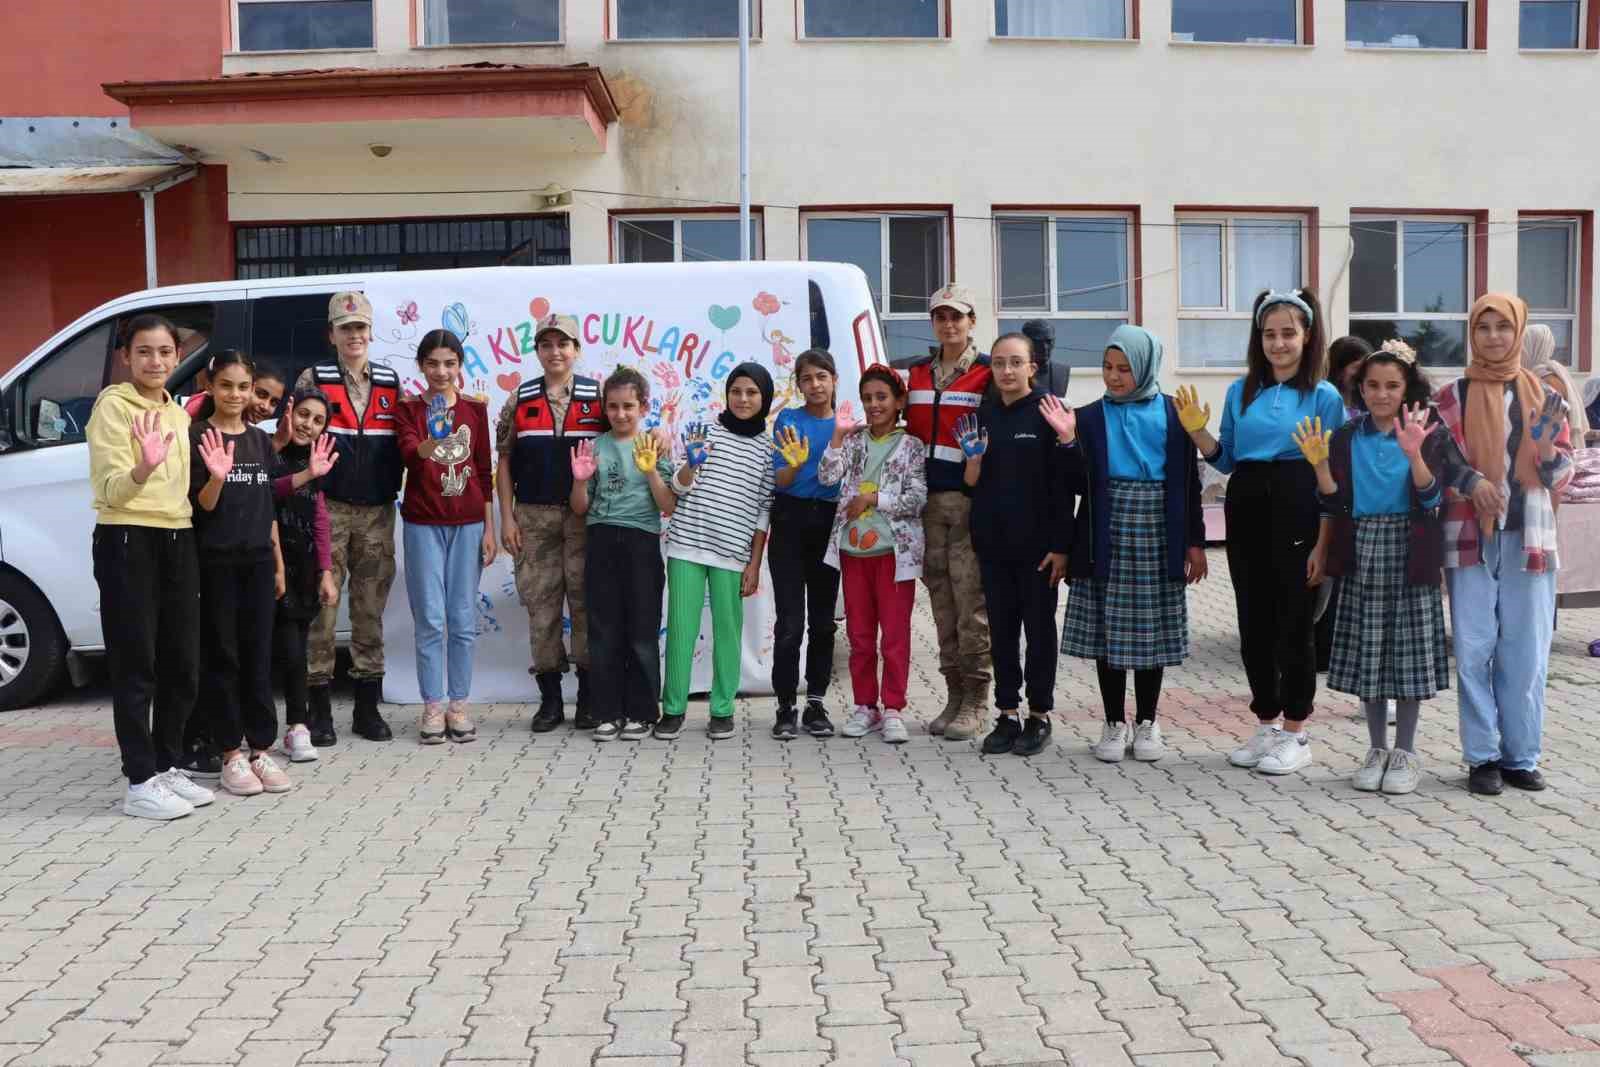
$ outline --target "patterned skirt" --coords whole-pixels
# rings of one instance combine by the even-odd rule
[[[1408,542],[1411,522],[1410,515],[1363,516],[1355,520],[1355,573],[1341,580],[1327,682],[1329,689],[1354,695],[1365,701],[1385,699],[1427,699],[1448,687],[1448,658],[1440,587],[1407,585]]]
[[[1109,578],[1074,579],[1071,583],[1061,643],[1062,654],[1107,661],[1112,668],[1139,669],[1177,665],[1187,657],[1189,638],[1184,581],[1166,576],[1165,492],[1163,483],[1111,480],[1109,487],[1110,529]]]

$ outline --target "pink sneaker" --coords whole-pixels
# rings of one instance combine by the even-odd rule
[[[281,768],[279,768],[267,752],[257,752],[252,758],[249,765],[250,769],[258,780],[262,789],[269,793],[283,793],[292,790],[292,781]]]
[[[225,762],[220,775],[220,785],[226,791],[237,796],[253,796],[263,792],[263,785],[242,753],[236,754]]]

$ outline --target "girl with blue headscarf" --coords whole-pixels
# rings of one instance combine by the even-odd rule
[[[1107,721],[1092,754],[1106,762],[1121,762],[1130,747],[1136,760],[1155,761],[1166,753],[1155,715],[1165,668],[1182,662],[1189,653],[1185,587],[1207,576],[1198,457],[1171,398],[1161,393],[1158,381],[1163,349],[1159,338],[1138,326],[1124,325],[1113,331],[1103,357],[1104,398],[1063,419],[1057,435],[1070,439],[1068,470],[1072,488],[1080,497],[1069,555],[1070,590],[1060,652],[1094,660]],[[1135,673],[1136,721],[1131,731],[1124,716],[1127,671]]]

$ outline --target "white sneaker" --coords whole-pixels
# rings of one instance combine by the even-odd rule
[[[302,724],[293,727],[284,735],[281,746],[285,755],[294,763],[317,761],[319,757],[317,750],[312,744],[308,727]]]
[[[1229,757],[1229,762],[1236,767],[1255,768],[1275,745],[1283,732],[1277,725],[1263,724],[1244,745],[1232,752]]]
[[[1260,773],[1272,775],[1281,775],[1295,772],[1312,762],[1312,753],[1308,740],[1302,740],[1303,734],[1280,731],[1280,736],[1269,752],[1260,760],[1255,769]]]
[[[1140,761],[1153,762],[1162,758],[1166,753],[1166,747],[1163,741],[1158,723],[1153,720],[1135,724],[1133,744],[1133,759]]]
[[[1126,722],[1119,723],[1105,722],[1100,740],[1091,746],[1091,752],[1097,758],[1106,762],[1121,762],[1125,757],[1129,739],[1129,729]]]
[[[855,705],[849,718],[840,730],[843,736],[851,738],[860,738],[881,728],[882,718],[877,708]]]
[[[1352,783],[1356,790],[1367,792],[1375,792],[1379,790],[1384,779],[1390,758],[1388,749],[1370,748],[1363,763],[1353,776]]]
[[[1408,794],[1414,791],[1419,783],[1421,765],[1419,759],[1414,753],[1401,749],[1395,749],[1392,754],[1381,784],[1382,792],[1392,795]]]
[[[163,775],[158,774],[142,783],[128,786],[123,807],[124,813],[131,816],[164,821],[172,820],[191,814],[194,809],[192,804],[180,797],[169,788]]]
[[[212,791],[193,782],[183,770],[176,768],[172,768],[156,777],[161,777],[169,790],[195,808],[203,807],[214,802],[215,797]]]
[[[882,716],[880,722],[883,739],[887,744],[900,744],[909,741],[909,733],[901,715],[897,713],[887,713]]]

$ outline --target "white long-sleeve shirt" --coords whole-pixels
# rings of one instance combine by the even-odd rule
[[[675,476],[670,485],[680,499],[669,525],[667,557],[740,572],[749,564],[753,534],[767,530],[774,487],[771,437],[764,431],[753,437],[742,437],[715,423],[707,430],[708,459],[695,476],[692,486],[684,487]]]

